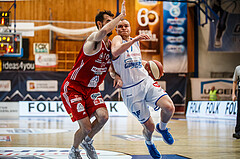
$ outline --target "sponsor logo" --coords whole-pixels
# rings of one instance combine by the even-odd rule
[[[96,60],[94,61],[97,63],[101,63],[102,65],[103,61],[108,61],[103,63],[107,64],[106,63],[108,64],[111,63],[111,60],[109,59],[110,57],[109,53],[102,53],[98,56],[100,57]],[[102,50],[104,50],[103,47]]]
[[[157,83],[159,82],[157,82],[153,83],[154,88],[155,87],[160,87],[158,88],[162,87]]]
[[[236,119],[237,109],[237,102],[229,101],[189,101],[188,104],[187,112],[186,116],[189,117],[204,117],[218,119]]]
[[[3,134],[41,134],[56,133],[70,132],[70,130],[60,129],[38,129],[22,128],[0,128],[0,132]]]
[[[165,49],[167,51],[165,52],[174,53],[184,53],[185,49],[186,48],[182,45],[178,45],[168,44]]]
[[[29,102],[28,105],[28,111],[31,112],[36,112],[34,111],[41,112],[65,112],[64,108],[63,110],[63,105],[62,103],[44,102]]]
[[[139,110],[135,112],[132,112],[132,114],[133,114],[138,118],[140,118],[140,110]]]
[[[111,135],[125,140],[132,141],[143,141],[146,139],[141,135]],[[152,138],[154,141],[163,141],[162,137],[153,135]]]
[[[225,115],[236,115],[237,113],[237,102],[227,102],[225,110]]]
[[[21,159],[30,158],[40,159],[44,158],[53,159],[66,159],[68,155],[70,149],[63,148],[37,147],[1,147],[0,152],[0,158],[3,157],[8,157],[6,158],[12,157]],[[103,158],[107,156],[108,158],[115,159],[120,159],[118,158],[125,159],[129,159],[133,158],[129,155],[124,154],[119,152],[110,151],[100,150],[96,150],[97,154],[100,157],[98,158]],[[87,158],[87,156],[85,150],[81,149],[80,153],[83,158]]]
[[[11,90],[11,81],[9,80],[0,80],[0,91],[3,92],[10,92]]]
[[[35,54],[35,63],[36,67],[55,67],[57,64],[57,58],[56,54]]]
[[[35,70],[35,66],[34,61],[2,61],[2,71],[17,71],[19,70],[24,71],[33,71]]]
[[[90,81],[88,85],[88,87],[96,87],[99,81],[99,76],[94,76]]]
[[[32,92],[44,92],[48,91],[49,92],[54,92],[58,91],[58,81],[56,80],[28,80],[27,83],[27,91]]]
[[[95,105],[103,104],[104,102],[103,98],[98,98],[93,101]]]
[[[91,94],[91,99],[95,100],[97,98],[102,95],[100,93],[100,92],[96,93]]]
[[[151,38],[146,40],[141,40],[144,41],[153,41],[157,42],[158,40],[157,35],[152,33],[152,31],[150,30],[139,30],[139,35],[142,34],[146,34]]]
[[[34,43],[34,53],[49,53],[49,44],[47,43]]]
[[[125,69],[129,68],[133,69],[131,68],[141,68],[142,66],[142,64],[141,60],[137,59],[135,60],[131,58],[127,58],[129,59],[124,60],[125,65]]]
[[[22,116],[67,116],[67,114],[62,102],[60,101],[20,101],[19,103],[19,107],[22,109],[19,109],[19,115]]]
[[[96,93],[91,94],[91,99],[93,99],[93,103],[96,105],[98,105],[104,103],[104,101],[102,97],[101,96],[100,92]]]
[[[78,103],[77,106],[77,111],[80,112],[85,111],[85,110],[84,106],[80,103]]]
[[[139,9],[139,10],[137,14],[137,20],[139,25],[144,27],[145,26],[150,25],[154,25],[158,23],[159,19],[158,13],[156,11],[152,10],[149,11],[147,8],[143,8]]]
[[[210,114],[219,114],[219,110],[220,102],[208,102],[206,108],[205,113]]]
[[[200,90],[202,95],[209,95],[209,93],[211,89],[212,86],[214,85],[217,91],[217,94],[224,96],[226,96],[226,97],[231,95],[232,93],[232,82],[231,80],[227,80],[217,79],[219,80],[215,80],[205,81],[201,82],[201,86]]]
[[[101,74],[107,71],[107,67],[102,68],[98,68],[94,66],[93,66],[91,70],[93,72],[98,75],[102,75]]]
[[[14,108],[8,105],[5,106],[0,106],[0,113],[16,113],[19,111],[15,109],[12,109]]]
[[[170,15],[174,17],[178,17],[180,15],[181,11],[179,7],[171,7],[169,11]]]
[[[141,53],[131,53],[133,52],[129,53],[128,52],[127,57],[131,57],[130,56],[132,57],[135,56],[139,56],[137,57],[141,56]]]
[[[184,37],[182,36],[175,37],[173,36],[167,36],[166,40],[171,43],[183,43],[184,41]]]
[[[201,104],[201,102],[197,103],[195,102],[191,102],[189,106],[189,113],[200,113],[201,107],[202,102]]]
[[[167,23],[173,25],[183,25],[186,19],[187,18],[179,18],[175,17],[177,18],[167,18]]]
[[[73,103],[78,102],[82,100],[82,97],[80,97],[77,95],[76,94],[74,99],[71,99],[71,103]]]
[[[183,34],[185,30],[183,27],[179,27],[169,26],[167,30],[168,33],[175,34]]]
[[[2,141],[6,142],[11,141],[11,137],[9,136],[0,136],[0,141]]]

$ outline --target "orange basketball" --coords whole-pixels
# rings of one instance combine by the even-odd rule
[[[162,62],[160,62],[156,60],[151,60],[153,61],[148,61],[145,66],[145,68],[148,72],[149,75],[155,80],[160,79],[163,75],[164,71],[163,73],[163,67],[161,63]]]

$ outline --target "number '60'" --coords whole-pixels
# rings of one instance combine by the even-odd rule
[[[147,26],[149,23],[149,25],[153,25],[157,23],[159,20],[158,14],[154,11],[151,10],[150,12],[149,10],[145,8],[141,8],[138,12],[137,16],[138,24],[141,26]],[[143,17],[143,21],[142,19]]]

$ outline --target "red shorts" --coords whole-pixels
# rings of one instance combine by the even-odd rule
[[[61,98],[64,105],[73,122],[84,118],[88,116],[91,117],[94,112],[99,108],[102,107],[106,107],[105,103],[101,94],[98,87],[94,88],[93,88],[82,86],[73,81],[69,81],[66,79],[63,83],[61,90]]]

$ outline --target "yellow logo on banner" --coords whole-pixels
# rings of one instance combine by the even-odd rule
[[[2,70],[2,61],[0,59],[0,73]]]

